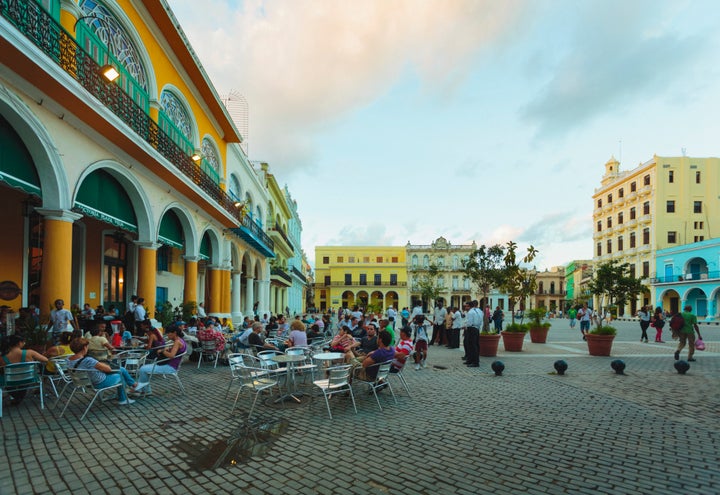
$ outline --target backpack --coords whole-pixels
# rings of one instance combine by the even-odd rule
[[[671,329],[675,332],[680,331],[683,327],[685,325],[685,321],[681,314],[679,313],[674,314],[671,319],[669,324]]]

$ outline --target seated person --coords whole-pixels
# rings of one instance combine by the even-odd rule
[[[3,337],[0,346],[0,368],[6,365],[34,361],[48,363],[48,358],[37,352],[31,349],[24,349],[25,343],[25,338],[19,334],[14,334]],[[20,403],[26,395],[27,390],[16,390],[14,391],[10,388],[4,388],[0,393],[8,392],[12,399],[11,404],[16,405]]]
[[[363,356],[368,354],[372,352],[378,348],[378,324],[375,322],[371,322],[367,327],[367,335],[360,340],[360,345],[355,350],[355,354],[358,356]]]
[[[235,352],[239,352],[240,349],[246,349],[250,348],[249,339],[250,335],[253,333],[252,326],[242,329],[242,331],[236,333],[232,340],[233,344],[233,348]]]
[[[144,331],[147,339],[144,349],[148,350],[148,359],[157,359],[159,349],[166,345],[165,339],[158,329],[153,327],[150,322],[150,320],[145,320],[141,327]]]
[[[95,318],[96,312],[91,308],[90,304],[86,303],[85,302],[84,307],[79,316],[79,318],[87,320],[91,320]]]
[[[215,350],[219,352],[223,352],[225,345],[225,339],[223,333],[215,329],[215,322],[212,320],[208,320],[205,325],[205,328],[197,332],[197,337],[199,341],[215,341]]]
[[[308,345],[305,324],[298,320],[294,320],[290,326],[290,334],[285,344],[289,347],[305,347]]]
[[[391,372],[396,373],[402,370],[409,356],[413,352],[414,348],[410,335],[410,331],[409,327],[405,327],[400,330],[400,341],[395,348],[395,354],[391,369]]]
[[[360,344],[353,338],[349,327],[344,325],[333,339],[330,346],[332,352],[340,352],[345,354],[345,362],[350,363],[354,357],[353,350],[356,347]]]
[[[60,334],[60,339],[58,345],[50,347],[45,353],[45,356],[49,358],[53,358],[61,356],[66,356],[74,354],[69,345],[72,339],[73,333],[65,331]],[[45,366],[45,370],[47,374],[55,374],[57,371],[53,362],[50,359]]]
[[[88,354],[99,361],[104,361],[108,360],[110,354],[115,350],[107,339],[106,328],[106,323],[104,320],[100,320],[95,324],[90,332],[91,336],[88,340],[88,346],[87,350]]]
[[[310,329],[307,330],[306,335],[307,340],[310,341],[317,338],[322,338],[323,336],[317,323],[316,323],[312,325],[311,325]]]
[[[280,350],[272,344],[264,342],[264,338],[261,334],[263,331],[263,324],[259,322],[254,322],[251,328],[252,332],[248,338],[248,344],[258,350]]]
[[[68,369],[89,370],[89,377],[94,386],[98,388],[104,388],[122,382],[124,385],[118,388],[118,405],[124,405],[131,404],[135,401],[128,398],[126,394],[125,387],[130,386],[134,388],[137,385],[135,381],[129,374],[125,368],[120,367],[119,372],[115,372],[108,364],[100,362],[94,358],[87,355],[89,344],[88,340],[83,338],[74,338],[70,344],[70,348],[75,354],[68,359]]]
[[[138,392],[142,391],[146,394],[152,394],[149,384],[150,374],[172,374],[176,373],[182,361],[182,357],[187,351],[187,345],[183,338],[185,333],[176,325],[170,324],[166,331],[166,337],[172,345],[159,350],[158,359],[157,363],[143,365],[139,370],[138,381],[134,386],[134,392]]]
[[[395,350],[389,345],[390,341],[390,334],[386,331],[381,331],[377,339],[378,344],[378,348],[363,358],[361,367],[357,368],[356,377],[362,380],[369,381],[375,380],[378,370],[378,365],[392,360],[395,354]]]

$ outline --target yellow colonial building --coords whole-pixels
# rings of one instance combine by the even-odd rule
[[[315,304],[321,311],[344,307],[351,308],[356,305],[383,312],[391,305],[395,308],[409,305],[407,285],[407,275],[405,247],[355,246],[326,246],[315,248]]]
[[[5,236],[0,248],[0,299],[14,309],[34,303],[46,317],[56,297],[70,303],[113,306],[122,311],[131,294],[142,295],[151,314],[156,302],[204,302],[208,313],[238,319],[254,310],[267,311],[274,300],[270,296],[270,259],[275,257],[274,241],[265,231],[268,225],[285,261],[291,254],[280,229],[286,229],[287,209],[274,190],[269,192],[240,147],[242,139],[166,2],[159,0],[28,0],[20,2],[0,2],[0,47],[3,69],[0,73],[0,218]]]
[[[659,250],[720,237],[720,222],[711,221],[711,216],[720,211],[720,158],[664,157],[655,155],[651,159],[629,171],[621,171],[619,162],[612,157],[605,165],[605,173],[593,196],[594,208],[593,213],[595,250],[593,260],[595,264],[612,260],[630,263],[631,273],[644,278],[649,288],[650,279],[656,276],[655,252]],[[649,294],[631,302],[624,308],[619,308],[620,314],[635,313],[639,305],[656,304]]]

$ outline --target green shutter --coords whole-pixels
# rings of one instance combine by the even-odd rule
[[[137,232],[137,220],[128,195],[119,182],[107,172],[102,170],[97,170],[91,174],[84,180],[75,200],[74,210],[130,232]]]
[[[20,137],[11,126],[9,122],[0,115],[0,181],[7,183],[11,186],[22,190],[28,193],[42,197],[39,178],[31,156]]]

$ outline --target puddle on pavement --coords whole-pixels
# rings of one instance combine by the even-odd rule
[[[250,459],[256,459],[265,456],[270,450],[277,439],[288,430],[289,421],[283,420],[262,420],[241,426],[226,439],[220,439],[203,448],[198,448],[202,443],[202,439],[195,437],[179,443],[178,447],[184,451],[189,457],[188,462],[196,471],[214,470],[223,467],[228,467],[246,462]]]

